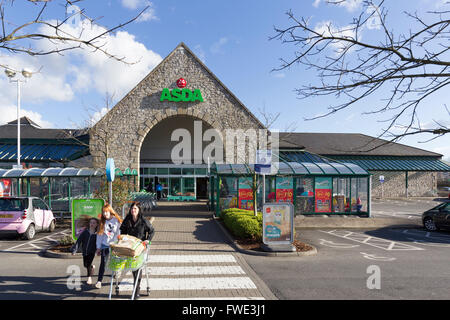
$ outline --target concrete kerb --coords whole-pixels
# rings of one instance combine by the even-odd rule
[[[276,257],[299,256],[307,256],[317,254],[317,249],[313,246],[309,244],[313,249],[308,251],[302,252],[267,252],[248,250],[243,248],[236,242],[234,238],[222,224],[220,219],[212,215],[212,220],[214,220],[219,227],[227,238],[229,244],[237,251],[245,254],[252,255],[261,256]]]
[[[50,249],[52,248],[45,248],[47,249],[43,249],[39,254],[45,257],[50,258],[69,259],[78,259],[82,258],[82,254],[80,253],[76,253],[73,255],[70,253],[60,253],[52,252]],[[153,223],[155,219],[155,217],[150,217],[149,221],[151,222],[149,223]]]

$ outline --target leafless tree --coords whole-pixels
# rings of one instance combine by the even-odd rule
[[[300,98],[335,96],[337,101],[323,114],[306,119],[311,120],[326,117],[339,111],[364,102],[369,97],[381,97],[381,104],[369,108],[363,105],[363,114],[384,114],[386,125],[379,137],[388,137],[390,141],[395,141],[407,135],[432,134],[431,140],[445,135],[450,132],[450,113],[444,104],[441,118],[435,120],[432,126],[421,123],[419,113],[430,107],[427,99],[449,90],[450,78],[450,1],[443,4],[444,10],[428,12],[422,14],[403,12],[407,19],[401,24],[409,27],[407,32],[396,31],[390,25],[390,17],[384,1],[363,1],[362,9],[348,26],[340,28],[330,23],[312,26],[309,19],[304,17],[297,18],[292,11],[288,11],[289,26],[285,28],[275,27],[275,35],[270,39],[279,39],[282,43],[295,45],[295,55],[288,59],[281,58],[281,65],[274,70],[282,70],[300,64],[317,73],[317,82],[303,85],[295,90]],[[377,31],[377,37],[362,37],[369,29]],[[327,0],[328,5],[341,5],[343,0]]]
[[[10,13],[14,13],[15,5],[18,5],[17,1],[11,0],[0,0],[0,20],[1,24],[0,41],[0,53],[7,52],[14,54],[24,53],[33,56],[38,56],[54,54],[62,54],[67,51],[79,49],[87,49],[101,52],[110,58],[126,63],[135,63],[131,61],[126,61],[126,57],[118,56],[106,49],[106,44],[104,37],[129,24],[140,17],[148,7],[144,8],[138,15],[124,22],[118,24],[112,27],[105,27],[99,28],[97,34],[87,36],[87,27],[96,24],[100,18],[93,18],[89,16],[86,9],[81,6],[88,1],[80,0],[23,0],[20,2],[28,4],[27,15],[32,12],[36,18],[22,21],[17,20],[20,15],[15,11],[16,20],[12,20]],[[82,27],[77,29],[76,34],[69,26],[74,20],[78,19],[83,21]],[[61,11],[61,19],[50,18],[46,17],[46,13],[50,10]],[[36,44],[43,40],[49,41],[54,45],[50,48],[44,49]],[[0,62],[0,67],[7,68],[11,68],[3,64]]]

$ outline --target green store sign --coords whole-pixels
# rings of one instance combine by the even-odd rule
[[[183,88],[184,89],[176,88],[170,91],[168,88],[164,88],[162,91],[160,99],[161,102],[166,101],[181,102],[179,101],[186,102],[191,102],[198,101],[202,102],[204,101],[200,90],[196,89],[193,91],[189,90],[191,89]]]

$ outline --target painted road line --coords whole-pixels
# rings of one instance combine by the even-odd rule
[[[263,297],[198,297],[192,298],[194,297],[182,298],[146,298],[142,296],[141,296],[140,300],[265,300],[265,298]]]
[[[339,237],[368,245],[381,249],[389,251],[396,251],[419,250],[423,250],[425,249],[410,245],[375,237],[355,232],[351,232],[344,230],[334,230],[330,231],[318,230],[321,232],[325,233]]]
[[[203,290],[248,289],[257,289],[257,287],[249,277],[202,277],[200,278],[149,278],[149,287],[150,291],[171,290],[175,290],[179,291],[184,290]],[[127,291],[131,292],[133,289],[133,278],[124,278],[119,285],[119,291]],[[146,290],[146,280],[144,276],[141,281],[140,290]]]
[[[185,266],[181,267],[147,267],[147,271],[149,275],[156,276],[162,276],[168,275],[172,276],[189,275],[222,275],[226,274],[231,275],[236,275],[245,274],[244,270],[239,266]]]
[[[63,235],[67,234],[68,229],[51,235],[46,237],[41,238],[29,241],[18,245],[4,250],[5,251],[11,251],[18,248],[26,246],[31,246],[38,249],[44,249],[41,247],[37,247],[36,244],[37,243],[41,241],[45,241],[49,238],[54,237],[57,235]],[[50,243],[46,242],[46,246],[50,245],[48,244]],[[25,250],[29,250],[31,248],[25,248]],[[56,242],[56,241],[52,239],[51,241]]]
[[[346,249],[358,247],[359,245],[344,244],[340,243],[336,243],[332,241],[330,241],[323,239],[318,239],[320,240],[320,244],[326,246],[334,248],[339,248]]]
[[[381,261],[393,261],[397,258],[391,257],[386,257],[378,256],[374,254],[370,254],[362,252],[360,252],[363,256],[365,258],[370,260]]]
[[[225,262],[228,263],[232,263],[237,261],[234,256],[230,254],[222,255],[154,255],[150,254],[148,258],[148,263],[216,263],[214,262],[221,263]]]

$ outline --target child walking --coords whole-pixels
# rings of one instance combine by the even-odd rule
[[[98,280],[95,286],[96,288],[100,289],[101,287],[105,269],[106,262],[109,256],[111,243],[117,241],[117,238],[120,233],[120,227],[122,220],[118,214],[114,210],[111,205],[107,204],[103,206],[102,211],[97,239],[96,244],[96,253],[101,256],[101,261],[99,269]]]
[[[97,231],[99,223],[96,218],[89,218],[89,227],[84,230],[80,235],[75,244],[72,248],[72,255],[73,255],[81,248],[83,259],[83,264],[87,271],[87,284],[90,285],[92,284],[92,277],[95,267],[92,263],[95,256],[96,250]]]

